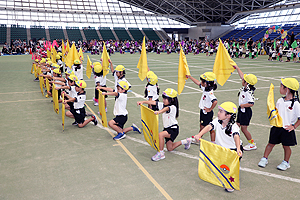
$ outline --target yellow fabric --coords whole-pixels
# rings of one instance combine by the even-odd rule
[[[65,55],[66,51],[64,42],[62,39],[62,60],[64,63],[65,59]]]
[[[47,50],[47,58],[49,58],[50,60],[51,56],[51,51]]]
[[[78,54],[79,55],[79,59],[82,61],[84,61],[84,58],[81,46]]]
[[[201,78],[207,81],[214,81],[216,79],[216,75],[212,72],[205,72],[204,74],[200,75],[200,79]]]
[[[56,114],[59,114],[59,110],[58,95],[58,90],[55,89],[55,85],[53,83],[52,87],[52,91],[53,103],[54,112],[55,110]]]
[[[50,79],[46,78],[46,88],[48,93],[50,90],[50,87],[49,80]],[[47,94],[45,97],[49,98],[49,95]]]
[[[180,46],[180,54],[179,58],[178,73],[178,94],[180,95],[184,88],[186,80],[187,80],[186,75],[190,75],[190,73],[186,58],[186,57],[182,49],[181,44]]]
[[[86,76],[90,79],[92,71],[92,66],[91,68],[92,64],[92,63],[88,55],[87,56],[87,65],[86,72]]]
[[[159,151],[159,141],[158,122],[158,115],[155,115],[153,110],[150,109],[143,105],[141,105],[141,119],[143,130],[143,132],[145,139],[149,144],[152,147],[157,151]]]
[[[38,72],[39,83],[42,95],[44,96],[43,85],[44,80],[42,76],[39,76],[41,73],[41,68],[39,68]]]
[[[98,90],[99,92],[98,101],[99,111],[101,118],[102,124],[104,127],[108,127],[107,118],[105,108],[105,97],[100,90]]]
[[[103,77],[105,77],[109,72],[109,61],[108,61],[110,58],[107,52],[106,46],[104,41],[103,43],[103,50],[101,58],[102,58],[102,63],[103,73]]]
[[[199,177],[203,180],[219,186],[223,187],[220,181],[221,180],[225,186],[225,188],[229,188],[237,190],[240,190],[239,177],[239,172],[240,168],[239,157],[237,154],[237,152],[221,146],[212,143],[202,139],[200,139],[200,151],[199,156],[198,173]]]
[[[31,70],[31,74],[35,74],[33,73],[35,70],[36,64],[34,63],[33,62]]]
[[[219,44],[218,49],[215,60],[213,70],[214,74],[215,73],[217,81],[222,87],[235,69],[232,67],[236,65],[236,64],[230,57],[227,50],[221,40],[219,38]]]
[[[163,96],[164,95],[168,97],[173,98],[177,97],[177,93],[178,94],[176,90],[169,88],[168,88],[163,92]]]
[[[51,59],[52,63],[56,63],[56,58],[57,52],[55,48],[53,46],[51,49]]]
[[[38,65],[35,64],[34,67],[34,74],[35,78],[37,78],[38,72],[38,67],[39,69]]]
[[[65,104],[63,103],[64,101],[64,93],[62,93],[62,124],[63,130],[64,132],[65,118]]]
[[[68,39],[67,41],[66,52],[70,52],[70,47]]]
[[[255,85],[257,82],[257,77],[255,75],[251,74],[244,74],[244,77],[243,77],[245,81],[251,85]]]
[[[147,57],[147,55],[145,45],[145,35],[143,39],[143,40],[141,53],[139,61],[137,67],[139,70],[138,76],[142,82],[145,78],[146,78],[148,70]]]
[[[299,81],[298,83],[297,79],[293,78],[281,78],[281,83],[288,88],[296,91],[297,90],[299,89]]]
[[[66,66],[67,66],[71,69],[72,66],[75,60],[79,60],[79,56],[76,48],[74,43],[73,43],[71,48],[67,55],[67,56],[65,60],[65,62]]]
[[[237,106],[232,102],[231,102],[227,101],[229,102],[225,102],[220,105],[219,108],[221,108],[226,111],[230,113],[236,113],[237,111]]]
[[[283,122],[281,117],[278,112],[277,108],[275,107],[274,98],[274,85],[271,83],[267,99],[267,112],[268,118],[270,122],[270,125],[278,127],[283,127]]]

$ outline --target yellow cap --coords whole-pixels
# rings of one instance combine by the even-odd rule
[[[53,68],[60,68],[60,66],[58,64],[54,63],[52,65]]]
[[[244,79],[247,83],[251,85],[255,85],[257,82],[257,77],[255,75],[251,74],[244,74]]]
[[[218,105],[218,108],[226,111],[229,113],[236,113],[237,111],[237,107],[234,103],[230,102],[226,102],[222,103],[219,107]]]
[[[101,63],[99,62],[95,62],[93,63],[94,67],[96,65],[101,65]]]
[[[35,62],[39,62],[39,59],[35,59]]]
[[[46,58],[46,61],[50,61],[51,59],[50,58]]]
[[[60,59],[61,58],[59,54],[57,54],[56,57],[56,59]]]
[[[200,79],[201,78],[207,81],[214,81],[216,79],[216,75],[212,72],[205,72],[204,74],[200,75]]]
[[[47,64],[52,65],[52,61],[47,61]]]
[[[102,71],[102,67],[101,64],[98,64],[94,65],[94,70],[96,73],[100,73]]]
[[[70,75],[68,78],[68,79],[76,82],[77,80],[78,82],[78,80],[77,76],[73,75]]]
[[[62,56],[62,52],[58,52],[58,55]]]
[[[74,60],[74,64],[81,64],[81,61],[79,59],[75,59],[77,60]]]
[[[167,88],[163,93],[162,95],[172,98],[178,97],[177,96],[177,91],[173,89],[169,88]]]
[[[148,71],[147,73],[147,77],[148,81],[151,85],[155,85],[158,81],[158,77],[156,75],[153,71]]]
[[[68,69],[64,72],[68,75],[76,74],[72,71],[73,70]]]
[[[119,83],[118,81],[118,86],[119,86],[123,89],[128,90],[129,88],[129,86],[127,82],[125,81],[120,81]]]
[[[117,67],[116,65],[115,71],[120,71],[118,72],[125,71],[125,67],[122,65],[118,65]]]
[[[46,62],[45,58],[42,58],[40,61],[40,63],[45,63]]]
[[[283,79],[282,77],[281,82],[285,87],[286,87],[295,91],[297,91],[299,88],[299,82],[294,78],[287,78]]]
[[[85,89],[87,85],[85,81],[83,80],[79,80],[75,82],[76,86],[77,86],[84,89],[84,87]]]
[[[61,74],[60,70],[57,68],[52,71],[57,74]]]

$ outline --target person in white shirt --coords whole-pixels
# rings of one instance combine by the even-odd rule
[[[78,125],[79,128],[81,128],[85,126],[91,121],[95,124],[93,125],[97,125],[97,120],[96,116],[93,115],[92,117],[86,120],[85,119],[86,114],[84,106],[86,98],[86,93],[84,90],[85,87],[86,89],[86,82],[83,80],[77,80],[79,81],[75,82],[75,89],[77,93],[78,94],[74,97],[69,96],[71,95],[67,95],[65,92],[64,95],[69,99],[67,100],[66,100],[62,103],[66,104],[69,102],[74,102],[74,108],[69,111],[66,112],[66,116],[75,119],[75,122],[71,125]]]
[[[181,145],[185,145],[185,149],[189,149],[190,147],[191,142],[191,138],[189,138],[176,142],[174,142],[179,133],[179,128],[178,123],[176,119],[179,115],[179,106],[177,97],[177,93],[174,89],[168,88],[163,92],[162,96],[163,98],[163,104],[162,102],[150,101],[139,101],[138,100],[137,105],[145,104],[156,105],[158,106],[159,111],[155,111],[154,114],[162,114],[164,130],[163,131],[159,133],[159,151],[150,159],[153,161],[158,161],[164,159],[165,159],[164,150],[164,140],[168,151],[172,151],[176,148]]]
[[[245,136],[248,141],[248,145],[244,146],[244,150],[248,151],[257,149],[256,143],[254,141],[251,134],[248,129],[249,124],[252,117],[252,110],[251,108],[254,104],[254,92],[256,88],[254,86],[257,82],[257,78],[255,75],[251,74],[244,74],[240,69],[238,66],[234,66],[234,67],[237,71],[242,81],[242,86],[243,86],[240,90],[238,94],[239,100],[239,105],[237,117],[237,123],[240,128],[241,126],[241,131],[243,132]]]
[[[75,59],[77,60],[74,60],[74,65],[73,63],[72,69],[79,80],[83,80],[83,67],[80,60],[79,59]]]
[[[98,86],[105,87],[106,87],[106,76],[103,76],[103,69],[102,65],[98,62],[94,62],[92,67],[93,67],[92,71],[93,71],[95,83],[95,97],[93,98],[94,104],[94,106],[98,106],[99,105],[98,102],[99,92],[97,88]],[[105,109],[107,106],[107,104],[105,100]],[[103,92],[106,91],[102,89],[101,91]],[[107,97],[106,95],[105,98]]]
[[[146,97],[148,101],[159,101],[159,88],[157,83],[158,81],[158,79],[156,75],[153,71],[148,71],[146,76],[147,80],[147,84],[145,90],[145,99]],[[153,111],[157,111],[158,109],[159,108],[155,105],[148,105],[148,108],[152,109]]]
[[[240,142],[239,128],[235,121],[236,116],[237,108],[235,104],[231,102],[224,102],[219,106],[218,117],[216,118],[202,130],[196,135],[193,137],[197,140],[198,140],[206,133],[213,129],[216,133],[216,138],[215,142],[216,144],[229,149],[234,150],[237,152],[238,156],[242,157],[243,153],[243,148]]]
[[[213,110],[217,104],[217,99],[212,91],[217,89],[217,84],[213,81],[217,78],[213,72],[205,72],[204,74],[200,75],[200,81],[196,79],[189,75],[187,78],[191,79],[194,83],[200,87],[203,91],[199,104],[200,112],[200,131],[206,126],[213,120],[213,114],[214,116]],[[215,140],[215,132],[212,130],[210,133],[211,137],[211,141],[214,142]],[[199,142],[197,141],[192,141],[195,142]]]
[[[127,92],[129,88],[129,83],[125,81],[121,81],[117,83],[117,90],[111,89],[113,88],[103,87],[97,87],[106,91],[108,91],[101,94],[106,95],[116,96],[115,97],[115,102],[113,114],[115,115],[115,118],[109,121],[108,125],[119,134],[112,139],[116,140],[120,140],[126,137],[126,133],[130,131],[135,131],[141,134],[141,132],[139,128],[134,124],[130,127],[126,128],[124,128],[125,123],[127,122],[128,116],[128,112],[126,108],[127,102]]]
[[[280,170],[285,170],[290,168],[289,160],[292,152],[290,147],[297,145],[296,135],[295,134],[295,130],[300,124],[300,110],[299,95],[297,90],[299,89],[299,82],[294,78],[284,78],[286,79],[281,79],[280,94],[286,96],[279,98],[276,104],[276,108],[278,111],[279,115],[282,119],[282,127],[272,126],[270,132],[269,141],[265,149],[263,157],[258,164],[259,167],[265,167],[268,163],[268,157],[272,150],[275,145],[281,143],[284,150],[284,159],[281,164],[276,167]]]
[[[130,83],[126,80],[125,75],[126,74],[125,71],[125,67],[122,65],[118,65],[114,70],[112,62],[109,58],[108,62],[109,61],[112,74],[113,77],[114,75],[115,82],[115,86],[114,90],[117,91],[117,88],[118,82],[123,81],[127,82],[129,86],[129,90],[131,87]]]

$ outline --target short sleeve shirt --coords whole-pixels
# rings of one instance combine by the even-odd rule
[[[169,106],[167,107],[169,107],[169,111],[163,113],[162,116],[163,120],[163,124],[164,128],[172,127],[173,125],[177,125],[178,123],[178,121],[176,119],[176,114],[177,110],[175,106],[173,105]],[[161,110],[164,108],[164,104],[162,102],[158,102],[157,105],[158,105],[158,109]]]

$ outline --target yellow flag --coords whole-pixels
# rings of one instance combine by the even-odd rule
[[[101,115],[102,124],[104,127],[108,127],[107,120],[107,118],[105,108],[105,97],[99,89],[98,92],[99,90],[98,102],[100,117]]]
[[[109,63],[108,59],[110,59],[109,55],[108,55],[106,47],[105,42],[103,42],[103,50],[101,58],[102,58],[103,75],[103,77],[107,75],[109,72]]]
[[[67,65],[70,69],[74,63],[74,59],[75,60],[79,59],[78,51],[77,50],[74,43],[73,43],[71,48],[67,55],[65,62],[66,66]]]
[[[41,68],[39,68],[38,72],[39,83],[42,95],[44,96],[43,85],[44,80],[42,76],[39,76],[41,73]]]
[[[68,39],[67,41],[66,52],[69,52],[70,51],[70,47]]]
[[[33,62],[31,70],[31,74],[33,74],[34,70],[35,70],[36,64],[34,63]]]
[[[275,107],[274,98],[274,85],[271,83],[267,99],[267,112],[268,118],[270,122],[270,125],[278,127],[283,127],[283,122],[281,117],[278,112],[277,108]]]
[[[141,81],[143,81],[145,79],[149,68],[148,67],[147,61],[147,57],[145,45],[145,35],[143,39],[143,40],[141,53],[139,61],[137,67],[139,70],[139,71],[138,75]]]
[[[156,150],[159,151],[159,140],[158,121],[158,115],[155,115],[153,110],[150,109],[143,105],[141,105],[141,119],[143,130],[144,135],[145,139],[149,144],[152,147]]]
[[[178,94],[180,95],[184,88],[186,80],[187,80],[186,75],[190,75],[190,73],[186,58],[186,57],[180,44],[180,54],[179,58],[178,73]]]
[[[51,91],[50,90],[50,86],[48,78],[46,78],[46,86],[47,92]],[[49,98],[49,97],[48,93],[47,93],[45,97],[48,98]]]
[[[65,60],[65,56],[66,50],[65,45],[63,39],[62,41],[62,59],[63,63]]]
[[[64,101],[64,93],[62,93],[62,122],[63,130],[64,132],[65,118],[65,104],[63,103]]]
[[[53,104],[54,112],[55,110],[56,114],[59,114],[59,110],[58,95],[58,90],[55,89],[55,85],[53,82],[52,89]]]
[[[239,157],[237,154],[237,152],[221,146],[212,143],[202,139],[200,139],[200,149],[199,158],[198,173],[199,177],[205,181],[209,182],[216,185],[230,189],[240,190],[239,177],[239,172],[240,168]]]
[[[232,67],[237,64],[233,61],[229,55],[227,50],[221,40],[220,38],[219,40],[219,44],[218,49],[215,60],[213,70],[214,74],[215,73],[217,81],[222,87],[235,69]]]
[[[78,54],[79,55],[79,59],[82,61],[84,61],[84,58],[81,46]]]
[[[50,52],[47,48],[47,58],[51,58],[51,50]],[[52,48],[52,47],[51,46],[51,48]]]
[[[34,75],[36,79],[38,75],[38,69],[39,69],[38,65],[35,64],[34,67]]]
[[[86,72],[86,76],[90,79],[92,71],[92,66],[91,68],[92,64],[92,63],[88,55],[87,56],[87,65]]]
[[[54,46],[53,48],[52,46],[51,51],[51,59],[52,63],[56,63],[56,58],[57,52]]]

